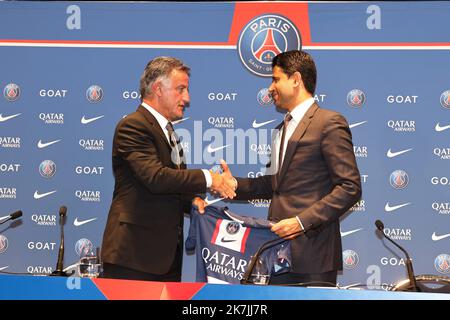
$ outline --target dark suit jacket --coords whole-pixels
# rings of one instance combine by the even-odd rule
[[[245,200],[263,198],[272,200],[269,209],[268,219],[278,222],[283,219],[298,216],[306,229],[311,226],[315,229],[297,238],[292,241],[293,273],[320,273],[342,269],[342,248],[339,222],[339,218],[361,198],[361,185],[359,172],[354,155],[350,129],[344,117],[336,112],[319,108],[318,104],[313,104],[308,110],[294,132],[288,142],[280,175],[267,175],[252,179],[246,179],[238,178],[237,199]]]
[[[112,156],[112,161],[115,184],[112,202],[103,238],[102,249],[102,256],[103,262],[115,264],[144,272],[155,274],[166,274],[175,258],[176,248],[181,236],[182,242],[183,218],[183,212],[189,212],[193,193],[204,193],[206,189],[206,183],[203,172],[199,170],[177,170],[175,165],[171,160],[171,148],[162,130],[157,121],[151,113],[140,105],[135,113],[130,114],[118,123],[114,137]]]

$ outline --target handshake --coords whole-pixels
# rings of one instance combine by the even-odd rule
[[[231,172],[227,164],[223,159],[220,161],[223,172],[221,174],[210,170],[211,175],[212,179],[212,184],[210,188],[214,194],[217,194],[224,198],[232,199],[236,196],[237,182],[235,178],[233,177]]]

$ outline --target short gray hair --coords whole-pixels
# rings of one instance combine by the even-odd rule
[[[190,76],[190,68],[177,58],[161,56],[154,59],[148,62],[142,75],[140,79],[140,87],[141,101],[147,96],[152,93],[151,90],[151,85],[157,80],[161,78],[167,78],[174,69],[185,72]]]

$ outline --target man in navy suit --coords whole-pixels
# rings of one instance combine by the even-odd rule
[[[285,120],[278,126],[272,149],[271,165],[266,175],[256,178],[236,178],[238,185],[236,192],[238,200],[262,199],[271,199],[267,220],[275,221],[271,230],[283,238],[292,239],[292,257],[293,263],[291,272],[274,277],[270,280],[270,284],[297,284],[334,286],[337,280],[337,271],[342,269],[342,249],[339,220],[361,197],[361,187],[360,176],[354,155],[351,132],[345,118],[339,113],[321,108],[315,103],[314,96],[317,75],[315,64],[312,57],[304,51],[295,50],[278,54],[272,61],[273,72],[272,81],[269,90],[276,106],[286,112]],[[303,230],[307,231],[303,236],[288,236]],[[227,176],[232,174],[225,165]]]

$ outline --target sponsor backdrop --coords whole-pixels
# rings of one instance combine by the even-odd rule
[[[22,209],[23,218],[0,225],[0,271],[47,274],[55,268],[59,243],[59,207],[67,206],[65,267],[78,261],[78,254],[84,246],[100,247],[112,194],[114,180],[111,167],[112,137],[116,123],[139,106],[139,78],[147,62],[153,57],[166,55],[179,57],[192,67],[190,108],[176,128],[191,167],[208,169],[224,157],[235,175],[254,177],[261,175],[269,154],[271,131],[284,117],[273,105],[267,89],[271,81],[271,58],[280,51],[302,48],[314,56],[318,70],[318,84],[315,99],[321,106],[343,113],[350,125],[363,188],[363,197],[342,220],[344,269],[338,280],[341,285],[358,284],[386,288],[406,277],[404,255],[375,232],[374,221],[379,218],[385,225],[385,234],[396,240],[409,251],[417,274],[450,275],[450,83],[448,77],[449,56],[450,2],[368,3],[83,3],[70,2],[44,3],[1,2],[0,7],[0,174],[0,216]],[[239,214],[265,217],[270,203],[265,200],[255,200],[248,203],[218,202]],[[183,281],[195,281],[195,256],[185,255]],[[185,229],[190,225],[186,216]]]

